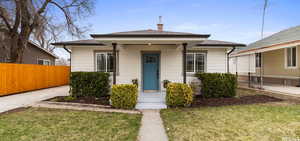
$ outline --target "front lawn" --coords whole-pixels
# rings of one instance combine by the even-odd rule
[[[22,111],[0,114],[0,140],[19,141],[23,140],[26,141],[63,141],[67,140],[72,141],[80,141],[84,140],[89,141],[97,141],[101,140],[106,141],[106,140],[115,141],[131,141],[137,139],[138,132],[142,115],[136,114],[108,113],[96,112],[82,111],[68,110],[64,110],[41,108],[30,108]]]
[[[228,141],[238,140],[242,141],[246,140],[257,141],[265,141],[276,140],[280,141],[285,138],[292,139],[300,139],[300,105],[289,106],[259,105],[244,105],[242,106],[230,106],[216,107],[194,108],[170,109],[162,110],[161,113],[169,139],[173,141]]]
[[[292,103],[288,100],[283,100],[264,96],[264,92],[242,89],[237,89],[238,94],[236,98],[205,99],[198,99],[196,108],[180,108],[166,109],[161,111],[161,116],[163,119],[166,130],[170,140],[173,141],[227,141],[238,140],[242,141],[247,140],[253,141],[286,140],[293,140],[300,139],[300,106],[296,103]],[[232,105],[230,106],[223,106],[225,105]],[[256,103],[262,103],[260,104],[254,104]]]

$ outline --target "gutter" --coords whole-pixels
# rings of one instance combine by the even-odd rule
[[[236,46],[232,46],[234,47],[227,53],[227,73],[229,73],[229,57],[232,52],[236,49]]]
[[[66,45],[63,45],[64,50],[66,50],[70,55],[70,62],[69,66],[70,64],[69,75],[69,84],[71,81],[71,66],[72,68],[71,54],[72,53],[68,48],[67,50]],[[70,90],[71,92],[71,88],[70,86]]]
[[[63,49],[67,51],[67,52],[71,54],[71,51],[68,49],[67,49],[65,45],[63,45]]]

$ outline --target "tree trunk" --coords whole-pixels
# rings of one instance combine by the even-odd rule
[[[10,50],[11,48],[10,53],[11,62],[14,63],[22,63],[24,51],[27,47],[28,42],[28,38],[24,38],[22,39],[17,35],[12,35],[10,38],[10,47],[11,45]]]

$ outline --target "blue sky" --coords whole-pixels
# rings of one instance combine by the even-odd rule
[[[89,29],[86,33],[86,38],[90,38],[89,33],[105,33],[125,31],[147,29],[156,29],[156,25],[158,21],[158,16],[163,16],[164,30],[198,33],[206,33],[211,34],[210,39],[224,40],[229,41],[245,43],[247,44],[255,41],[261,38],[260,36],[262,11],[264,0],[97,0],[95,4],[93,15],[78,22],[81,25],[89,26]],[[265,22],[265,36],[293,26],[300,25],[300,14],[299,10],[300,0],[269,0],[269,4],[266,15]],[[70,40],[73,38],[67,37],[63,40]],[[62,53],[56,53],[59,55]]]

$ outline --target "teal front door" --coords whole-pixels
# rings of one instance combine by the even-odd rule
[[[158,90],[159,88],[159,61],[160,63],[159,57],[160,59],[159,54],[155,53],[146,53],[148,54],[143,54],[143,90]]]

